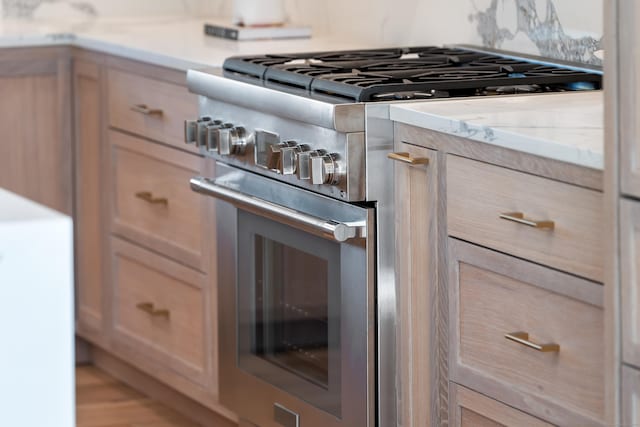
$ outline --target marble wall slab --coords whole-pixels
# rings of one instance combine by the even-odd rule
[[[347,38],[357,42],[365,41],[372,45],[387,46],[465,43],[593,64],[601,64],[603,0],[283,0],[290,21],[313,26],[314,35]],[[2,15],[6,17],[39,18],[99,17],[166,15],[217,16],[231,16],[233,0],[0,0]]]

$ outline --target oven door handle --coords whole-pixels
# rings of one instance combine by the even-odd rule
[[[290,224],[312,229],[339,242],[344,242],[351,239],[360,238],[366,238],[366,221],[346,222],[338,222],[320,218],[297,211],[262,199],[239,192],[217,184],[213,181],[203,177],[195,177],[190,180],[191,189],[196,192],[228,202],[238,207],[248,209],[260,213],[267,213],[271,216],[282,219]]]

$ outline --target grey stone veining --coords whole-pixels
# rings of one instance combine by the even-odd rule
[[[505,41],[513,40],[518,33],[523,33],[534,43],[542,56],[597,65],[602,65],[602,60],[595,55],[596,51],[602,49],[602,38],[598,39],[588,36],[574,38],[566,34],[558,16],[553,0],[546,0],[546,15],[543,17],[539,16],[535,1],[545,1],[545,0],[492,0],[490,6],[484,11],[478,11],[469,17],[471,21],[476,23],[478,33],[484,45],[493,48],[501,48]],[[516,16],[514,17],[516,22],[515,33],[510,29],[500,25],[498,17],[498,6],[507,2],[515,3]]]
[[[45,3],[67,3],[73,8],[90,17],[97,16],[97,10],[93,5],[87,2],[79,1],[51,0],[2,0],[2,7],[3,17],[18,18],[32,18],[36,9]]]

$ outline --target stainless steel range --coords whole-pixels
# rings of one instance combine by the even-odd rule
[[[220,389],[222,402],[247,421],[259,426],[348,427],[396,426],[394,231],[392,172],[386,159],[393,146],[393,126],[385,117],[385,101],[593,89],[600,89],[601,75],[584,70],[461,48],[420,47],[414,48],[229,58],[222,69],[211,72],[188,71],[188,85],[193,92],[200,94],[200,119],[185,122],[185,140],[216,160],[216,176],[192,178],[192,190],[218,198],[217,222],[220,324]]]

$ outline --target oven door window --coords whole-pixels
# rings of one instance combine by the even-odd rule
[[[341,386],[340,311],[340,244],[274,221],[238,210],[238,281],[237,296],[238,330],[238,364],[241,369],[340,418]]]

